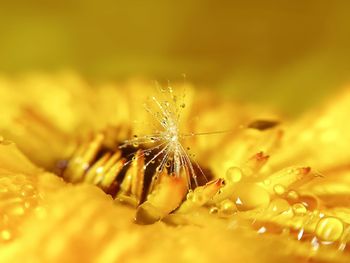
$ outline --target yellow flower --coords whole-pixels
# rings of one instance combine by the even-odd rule
[[[200,91],[186,86],[186,102],[181,129],[190,132],[231,131],[223,134],[191,137],[188,144],[196,155],[195,159],[209,177],[209,183],[201,182],[192,191],[183,186],[181,177],[171,177],[167,172],[158,174],[158,179],[151,181],[156,171],[144,172],[140,146],[136,146],[136,159],[132,160],[116,146],[134,134],[147,134],[149,126],[144,124],[147,117],[141,106],[145,97],[155,92],[152,84],[140,81],[131,81],[118,86],[111,84],[94,87],[74,74],[52,75],[31,75],[18,79],[0,78],[0,85],[0,198],[0,262],[266,262],[305,262],[310,261],[335,262],[348,262],[350,258],[348,248],[350,236],[350,208],[348,200],[350,193],[349,145],[350,137],[350,125],[347,121],[349,114],[350,93],[348,89],[327,104],[294,121],[282,120],[272,112],[247,105],[238,104],[222,98],[210,91]],[[266,130],[262,129],[264,122],[254,122],[255,129],[246,128],[256,119],[281,120],[281,125]],[[141,128],[136,129],[133,120],[141,120]],[[124,157],[129,166],[117,166]],[[135,215],[140,223],[154,223],[146,226],[134,223]],[[135,205],[125,205],[121,201]]]

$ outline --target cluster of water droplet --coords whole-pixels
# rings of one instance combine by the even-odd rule
[[[20,224],[28,213],[36,206],[37,202],[37,193],[34,181],[26,176],[21,174],[4,174],[4,171],[0,176],[0,209],[1,213],[0,224],[0,242],[6,242],[11,240],[15,237],[19,230]]]
[[[271,234],[283,234],[287,233],[297,240],[309,243],[312,250],[316,250],[321,246],[332,246],[342,251],[346,249],[346,246],[350,239],[350,226],[338,217],[322,213],[322,205],[317,197],[311,194],[300,193],[293,189],[289,189],[281,184],[273,184],[269,179],[259,183],[244,180],[245,176],[244,172],[238,167],[232,167],[227,170],[225,178],[226,185],[221,189],[219,194],[223,195],[223,200],[214,197],[214,201],[220,201],[212,204],[209,212],[224,218],[234,218],[233,217],[249,219],[252,223],[252,227],[260,234],[270,233]],[[229,192],[231,196],[225,196],[225,191]],[[254,213],[241,213],[245,211],[254,211]],[[266,189],[274,189],[270,192]],[[299,172],[297,171],[288,171],[291,172]]]

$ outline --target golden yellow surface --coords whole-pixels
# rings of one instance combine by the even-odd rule
[[[234,131],[219,135],[197,136],[190,143],[198,163],[206,165],[213,173],[214,178],[223,178],[226,182],[218,193],[210,188],[194,190],[177,212],[170,214],[164,200],[173,200],[171,189],[163,188],[162,199],[157,195],[148,200],[154,204],[158,199],[165,214],[164,220],[148,225],[139,225],[134,222],[135,209],[120,203],[97,187],[86,183],[73,184],[65,182],[48,170],[54,170],[55,162],[70,155],[77,138],[111,125],[129,128],[138,133],[148,130],[148,125],[133,124],[133,120],[145,121],[146,115],[142,108],[145,93],[152,96],[154,89],[148,82],[132,81],[118,85],[110,84],[92,88],[80,77],[72,74],[58,75],[42,75],[36,74],[19,79],[3,77],[0,81],[0,135],[0,262],[244,262],[348,262],[350,258],[348,244],[350,237],[350,208],[348,200],[350,194],[349,145],[350,127],[347,119],[349,115],[350,92],[348,87],[323,106],[307,113],[297,120],[286,120],[267,110],[226,100],[209,91],[197,90],[188,85],[186,89],[187,98],[182,129],[198,132],[232,129]],[[282,125],[266,131],[259,131],[240,128],[254,119],[279,119]]]

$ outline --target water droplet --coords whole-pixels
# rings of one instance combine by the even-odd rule
[[[192,200],[194,196],[194,195],[193,191],[189,191],[186,197],[187,200]]]
[[[303,195],[299,197],[299,202],[303,204],[308,210],[312,211],[318,208],[319,204],[319,202],[317,198],[315,196],[311,195]]]
[[[193,197],[192,195],[192,200],[193,202],[198,204],[200,205],[204,202],[205,198],[205,195],[201,192],[194,192]]]
[[[294,201],[298,199],[299,197],[298,193],[296,191],[292,190],[287,193],[287,197],[291,200],[295,200]]]
[[[303,215],[307,213],[307,210],[305,206],[301,203],[297,203],[292,206],[293,210],[296,215]]]
[[[230,167],[226,172],[226,179],[228,182],[235,183],[240,181],[242,177],[242,173],[241,170],[237,167]]]
[[[211,207],[209,211],[210,214],[214,214],[218,213],[218,208],[216,207]]]
[[[220,208],[218,212],[220,217],[227,217],[231,216],[237,211],[237,207],[236,207],[235,203],[228,199],[226,199],[220,203]],[[240,203],[240,202],[236,200],[236,202]]]
[[[24,197],[33,195],[35,193],[35,189],[33,185],[29,184],[26,184],[22,186],[22,188],[21,195],[24,196]]]
[[[285,188],[283,185],[278,184],[273,187],[274,192],[278,195],[282,195],[284,194],[286,189]]]
[[[324,241],[329,241],[333,242],[338,240],[341,237],[344,230],[344,226],[341,220],[337,218],[333,217],[325,217],[321,219],[320,220],[316,227],[315,234],[316,232],[317,237]]]

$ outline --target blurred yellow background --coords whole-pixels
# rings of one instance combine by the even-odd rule
[[[14,74],[32,71],[56,72],[63,70],[73,70],[94,81],[118,80],[134,76],[144,76],[154,79],[175,81],[181,79],[184,72],[187,76],[187,80],[195,85],[216,88],[241,99],[266,103],[279,107],[290,114],[297,114],[325,98],[331,93],[349,80],[350,42],[350,1],[322,0],[282,0],[212,1],[206,0],[168,1],[142,1],[82,0],[78,1],[66,0],[56,1],[34,0],[6,1],[0,0],[0,72],[4,74]]]

